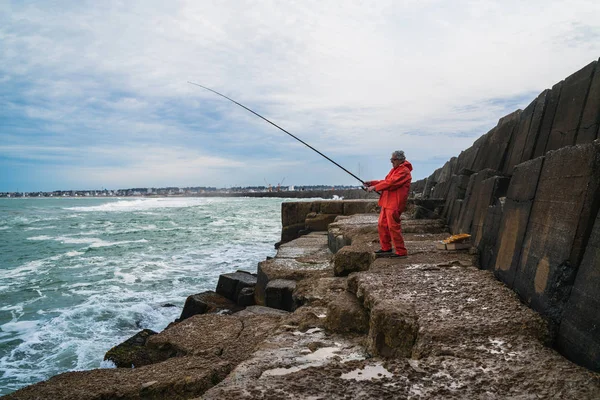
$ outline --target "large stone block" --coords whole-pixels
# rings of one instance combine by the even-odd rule
[[[368,270],[371,263],[376,259],[372,249],[364,246],[346,246],[337,252],[334,257],[334,276],[346,276],[353,272]]]
[[[216,292],[221,295],[234,302],[237,302],[240,291],[244,288],[248,287],[253,288],[256,284],[257,280],[255,276],[247,272],[239,271],[234,273],[222,274],[219,277]]]
[[[486,134],[487,139],[481,145],[474,163],[473,170],[478,171],[488,168],[494,170],[501,171],[506,158],[506,155],[511,138],[520,118],[521,110],[518,110],[501,118],[496,127]]]
[[[512,289],[525,234],[542,167],[544,158],[540,157],[523,163],[516,166],[509,185],[495,252],[496,256],[493,268],[496,276]]]
[[[479,192],[481,188],[481,183],[490,177],[498,175],[497,171],[490,169],[484,169],[475,174],[471,175],[466,191],[459,218],[457,223],[454,227],[457,229],[458,233],[471,233],[473,220],[475,215],[476,205],[479,199]]]
[[[533,159],[544,155],[552,127],[552,125],[558,105],[562,87],[564,81],[561,81],[553,86],[547,96],[547,101],[540,128],[538,138],[535,142],[535,146],[533,154]]]
[[[437,168],[426,180],[425,187],[423,193],[423,198],[431,198],[433,193],[432,194],[433,190],[438,183],[438,179],[442,170],[442,168]]]
[[[480,236],[477,239],[478,243],[477,246],[479,254],[479,267],[482,269],[493,269],[496,258],[496,244],[503,215],[503,208],[504,202],[498,200],[491,206],[487,208],[484,218],[484,222],[482,227]]]
[[[281,210],[282,226],[285,227],[296,224],[304,224],[305,219],[307,214],[313,211],[319,211],[317,210],[313,210],[313,202],[308,202],[296,201],[294,202],[283,202]]]
[[[567,146],[574,145],[576,134],[578,129],[586,99],[596,65],[594,61],[565,79],[563,84],[554,119],[545,151],[555,150]]]
[[[576,139],[576,143],[579,144],[591,143],[597,137],[600,124],[600,67],[597,61],[596,67],[589,90]]]
[[[347,216],[350,215],[368,213],[376,213],[378,205],[377,206],[378,200],[373,200],[366,199],[364,200],[352,200],[344,201],[343,208],[343,215]]]
[[[600,372],[600,212],[599,212],[581,264],[560,326],[557,343],[559,350],[569,358],[579,364],[596,371]]]
[[[600,179],[600,143],[596,142],[592,144],[566,147],[546,154],[530,216],[514,287],[518,294],[534,309],[558,322],[572,286],[576,271],[581,259],[592,228],[593,218],[598,211]]]
[[[294,311],[296,307],[295,306],[293,297],[293,293],[296,287],[296,283],[294,280],[277,279],[269,281],[265,290],[265,306],[273,308],[288,311]]]
[[[214,313],[221,311],[228,310],[234,312],[240,309],[236,304],[236,303],[212,291],[206,291],[201,293],[189,296],[187,298],[180,317],[178,321],[182,321],[197,314]]]
[[[542,122],[548,102],[550,90],[546,89],[535,99],[535,106],[525,144],[520,162],[530,161],[534,156],[536,145],[539,138]]]
[[[514,166],[521,163],[521,162],[528,137],[536,106],[537,100],[536,99],[528,105],[522,112],[515,130],[507,152],[507,158],[502,170],[503,174],[511,175]]]
[[[413,308],[409,304],[402,305],[397,302],[385,301],[381,301],[371,309],[370,316],[370,327],[368,336],[369,344],[368,348],[371,354],[388,358],[406,357],[410,357],[417,339],[419,329],[418,318]]]
[[[320,205],[320,213],[325,214],[330,214],[343,215],[344,211],[344,202],[340,200],[331,200],[327,201],[322,201]]]
[[[480,142],[479,144],[477,140],[472,146],[465,150],[464,150],[459,154],[457,162],[457,170],[459,171],[465,169],[473,170],[473,165],[479,148]]]
[[[469,175],[453,175],[451,179],[450,187],[448,191],[445,203],[442,214],[442,217],[446,217],[448,224],[451,225],[453,221],[449,218],[452,214],[452,210],[456,200],[460,199],[464,199],[469,180]]]
[[[338,214],[309,213],[305,221],[305,229],[311,231],[327,231],[330,223],[334,222]]]
[[[348,292],[342,292],[327,305],[327,313],[325,325],[328,330],[338,333],[353,333],[366,334],[369,330],[369,315],[362,305],[354,295]]]
[[[156,362],[157,358],[153,353],[151,349],[147,349],[145,345],[149,337],[158,333],[149,329],[144,329],[128,339],[124,342],[110,349],[104,356],[104,360],[110,360],[119,368],[129,368],[138,367]]]
[[[476,196],[476,201],[471,203],[474,208],[473,219],[471,233],[471,241],[474,246],[478,247],[480,241],[483,236],[483,231],[485,224],[486,215],[489,207],[497,204],[500,197],[505,197],[510,179],[505,177],[495,176],[482,181],[479,190],[474,190],[474,196]],[[499,228],[499,226],[489,226],[488,229],[494,229]]]

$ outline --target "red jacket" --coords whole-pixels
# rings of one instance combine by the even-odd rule
[[[375,186],[376,191],[381,192],[381,196],[378,203],[380,207],[396,210],[403,211],[405,208],[410,189],[412,165],[409,161],[404,161],[402,164],[390,171],[384,180],[377,180],[365,182],[370,186]]]

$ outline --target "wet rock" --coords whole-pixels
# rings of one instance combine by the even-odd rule
[[[328,303],[339,294],[346,290],[346,279],[341,277],[321,277],[317,278],[308,278],[298,282],[296,289],[293,294],[294,301],[296,307],[305,306],[327,306]]]
[[[364,246],[346,246],[337,252],[334,257],[334,276],[346,276],[353,272],[368,270],[370,265],[375,259],[374,249]]]
[[[372,354],[388,358],[405,357],[410,357],[416,342],[419,328],[417,315],[412,307],[408,304],[403,304],[396,302],[381,301],[371,309],[370,316],[369,343],[369,349]]]
[[[110,349],[104,356],[104,360],[111,360],[118,368],[126,368],[139,367],[153,363],[157,358],[155,354],[150,350],[144,347],[149,337],[158,333],[149,329],[144,329],[122,343]]]
[[[255,290],[254,287],[246,287],[240,290],[238,297],[237,295],[237,304],[242,307],[244,307],[251,306],[255,304],[255,300],[254,298],[255,294]]]
[[[231,364],[227,362],[211,360],[206,360],[196,357],[182,357],[151,365],[144,366],[139,368],[98,369],[87,371],[70,372],[57,375],[46,381],[24,388],[5,397],[7,399],[31,400],[44,399],[79,400],[130,399],[185,399],[200,396],[208,389],[225,378],[231,370]]]
[[[194,315],[201,314],[221,312],[227,310],[234,312],[240,309],[234,302],[212,291],[206,291],[201,293],[189,296],[186,300],[179,321],[184,320]]]
[[[294,301],[292,295],[296,287],[296,283],[294,280],[277,279],[269,281],[265,290],[265,306],[288,311],[293,311],[295,307]]]
[[[352,333],[365,334],[369,332],[369,314],[357,299],[356,296],[348,292],[343,292],[328,304],[325,325],[328,330],[339,333]]]
[[[238,302],[238,298],[239,294],[243,288],[253,288],[256,284],[256,277],[248,272],[239,271],[234,273],[222,274],[219,277],[216,292],[217,293],[234,302]]]

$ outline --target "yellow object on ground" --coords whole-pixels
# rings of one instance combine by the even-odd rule
[[[467,240],[472,236],[468,234],[456,234],[458,235],[453,235],[446,239],[442,241],[442,242],[446,244],[455,243],[459,243],[463,242]]]

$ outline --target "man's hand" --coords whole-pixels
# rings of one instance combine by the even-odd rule
[[[365,189],[367,189],[367,192],[371,192],[375,190],[375,187],[373,186],[369,186]]]

